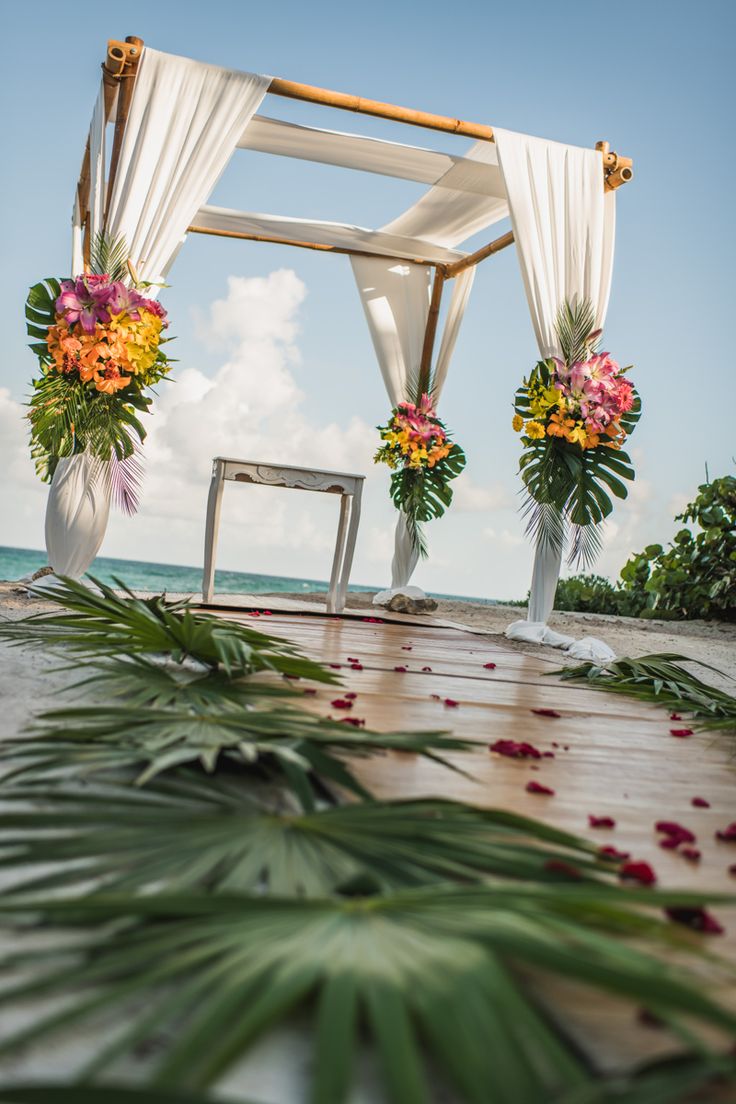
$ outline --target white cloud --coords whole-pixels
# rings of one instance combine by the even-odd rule
[[[475,485],[466,469],[454,482],[453,511],[460,513],[480,513],[512,506],[513,500],[505,487],[498,483],[488,486]]]

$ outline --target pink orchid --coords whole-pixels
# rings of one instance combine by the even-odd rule
[[[120,281],[111,284],[111,294],[109,304],[111,311],[115,314],[126,313],[132,321],[138,321],[140,317],[139,309],[145,302],[142,296],[134,289],[128,287]]]

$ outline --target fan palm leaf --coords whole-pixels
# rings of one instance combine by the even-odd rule
[[[206,888],[213,892],[252,892],[265,887],[275,894],[315,896],[330,893],[356,879],[369,879],[377,889],[394,889],[450,879],[469,883],[490,876],[560,882],[560,871],[571,865],[580,877],[607,878],[615,868],[597,860],[595,846],[543,823],[500,810],[484,810],[440,799],[335,806],[309,812],[300,811],[282,797],[275,801],[273,790],[226,775],[204,778],[193,772],[175,772],[141,790],[114,784],[79,791],[41,786],[5,791],[0,819],[0,871],[23,874],[23,893],[61,886],[66,890],[94,885],[108,892],[148,892],[154,888],[171,890]]]
[[[94,589],[76,580],[65,579],[45,594],[63,608],[63,612],[54,611],[12,621],[0,622],[0,639],[14,645],[45,650],[62,647],[67,652],[80,657],[168,655],[178,664],[192,659],[212,670],[219,669],[231,676],[267,671],[330,683],[339,681],[326,667],[302,656],[294,645],[276,636],[255,630],[248,626],[194,610],[185,602],[167,602],[163,596],[140,600],[122,582],[116,580],[122,595],[91,575]]]
[[[710,730],[736,730],[736,698],[725,691],[705,683],[684,667],[682,663],[696,663],[715,672],[725,678],[730,677],[708,665],[676,653],[660,653],[636,658],[623,657],[602,665],[588,662],[554,672],[563,679],[581,681],[595,688],[655,703],[669,710],[682,710],[692,714],[697,727]]]
[[[622,934],[665,933],[668,926],[642,917],[641,909],[652,903],[651,893],[618,891],[596,885],[486,885],[468,889],[438,884],[424,889],[380,896],[299,900],[235,894],[100,895],[43,901],[6,898],[0,905],[6,925],[25,927],[31,909],[35,926],[78,938],[91,931],[90,947],[49,949],[11,957],[5,968],[33,959],[37,974],[0,994],[0,1008],[10,1000],[41,1001],[59,993],[72,993],[62,1012],[44,1015],[0,1045],[0,1053],[48,1038],[102,1014],[125,1017],[128,1027],[104,1054],[106,1065],[131,1050],[141,1022],[144,1039],[152,1024],[174,1035],[153,1077],[153,1085],[194,1090],[213,1085],[269,1026],[307,1004],[315,1010],[315,1065],[312,1104],[340,1104],[350,1087],[359,1023],[365,1024],[379,1051],[390,1098],[401,1104],[423,1104],[429,1097],[422,1045],[428,1045],[465,1100],[478,1104],[538,1104],[591,1079],[588,1070],[550,1023],[527,984],[519,980],[518,967],[540,969],[640,1002],[676,1027],[683,1015],[733,1032],[736,1018],[709,998],[703,989],[643,951],[621,943]],[[658,894],[657,903],[677,895]]]

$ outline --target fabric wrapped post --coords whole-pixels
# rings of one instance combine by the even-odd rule
[[[58,575],[79,579],[89,568],[98,552],[105,534],[110,510],[110,481],[105,476],[103,464],[86,452],[59,459],[52,481],[46,510],[45,535],[49,563],[55,576],[47,576],[33,584],[35,589],[53,586]]]
[[[499,164],[504,179],[521,272],[541,358],[560,355],[554,325],[561,303],[585,298],[594,304],[597,328],[604,325],[610,290],[615,230],[615,192],[605,193],[601,185],[603,170],[600,151],[569,146],[494,128]],[[575,639],[552,631],[546,626],[553,607],[561,560],[561,550],[539,545],[536,550],[527,618],[510,624],[506,634],[510,638],[569,648]],[[578,642],[576,657],[600,661],[611,659],[615,654],[602,642],[587,637],[585,646]]]

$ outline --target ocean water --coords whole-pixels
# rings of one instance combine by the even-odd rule
[[[91,574],[105,583],[113,584],[117,578],[132,589],[156,592],[184,593],[201,591],[202,567],[191,567],[103,557],[97,557],[90,570]],[[217,569],[216,584],[218,593],[244,594],[277,593],[327,593],[328,581],[256,574]],[[13,581],[42,567],[47,563],[46,552],[0,546],[0,580]],[[359,592],[371,592],[380,588],[376,585],[370,586],[351,583],[349,590]],[[433,594],[439,598],[462,598],[463,596]],[[472,599],[494,604],[494,600]]]

